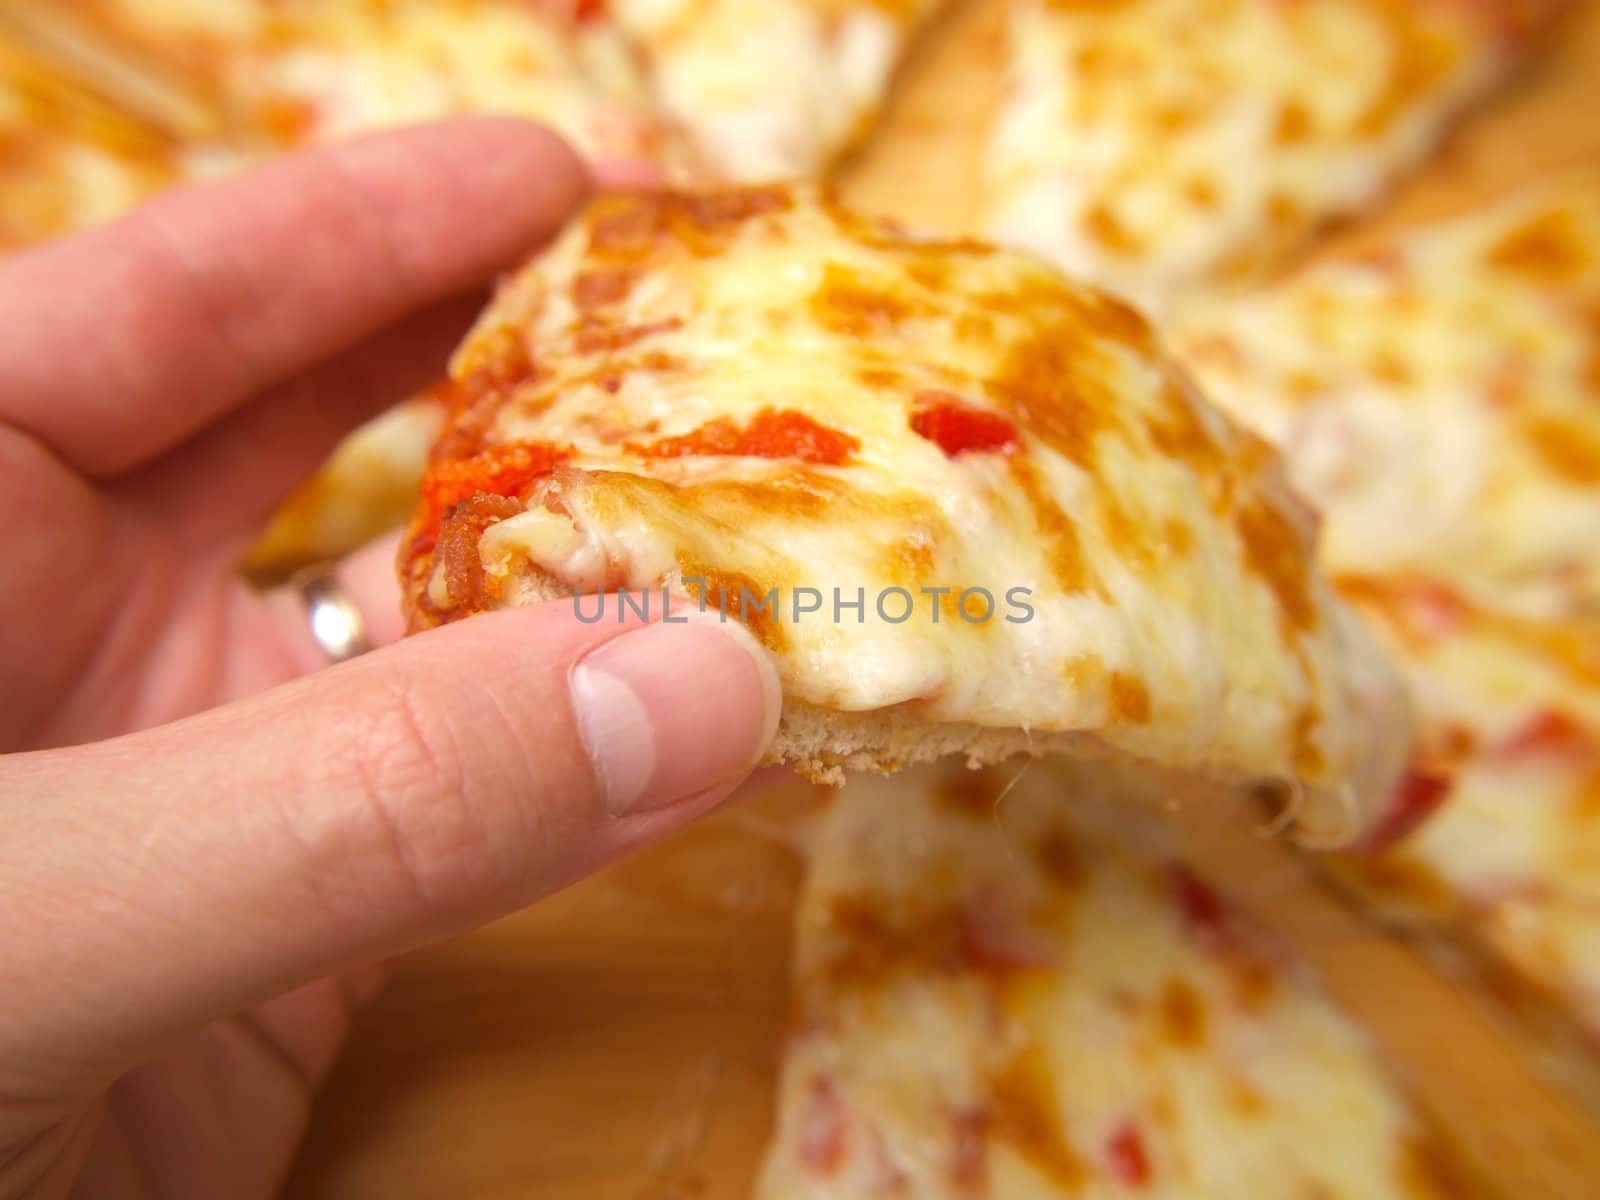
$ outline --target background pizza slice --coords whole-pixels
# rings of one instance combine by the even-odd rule
[[[591,158],[615,162],[683,166],[683,146],[657,109],[641,67],[624,37],[609,23],[579,6],[511,0],[224,0],[209,4],[186,0],[67,0],[60,10],[90,32],[217,104],[235,139],[281,149],[464,113],[499,113],[522,116],[549,124]]]
[[[1092,766],[1065,772],[1039,763],[1024,773],[931,768],[884,783],[860,779],[839,792],[823,822],[798,916],[793,1027],[782,1067],[777,1129],[756,1194],[759,1200],[925,1198],[1106,1196],[1301,1198],[1317,1195],[1435,1198],[1481,1195],[1450,1149],[1417,1114],[1360,1030],[1335,1008],[1289,951],[1231,907],[1175,851],[1147,814],[1131,813],[1118,781]]]
[[[1413,831],[1381,851],[1333,857],[1324,864],[1375,915],[1424,940],[1436,957],[1468,971],[1491,995],[1534,1028],[1561,1077],[1600,1102],[1600,804],[1600,619],[1534,620],[1495,613],[1469,604],[1438,581],[1346,581],[1346,588],[1385,636],[1412,680],[1421,715],[1418,770],[1405,790]]]
[[[185,148],[177,131],[162,121],[131,112],[78,71],[48,54],[0,23],[0,253],[112,218],[145,198],[183,178],[189,172]]]
[[[987,235],[1036,248],[1071,270],[1159,311],[1273,267],[1328,219],[1360,210],[1377,198],[1397,174],[1432,151],[1456,115],[1506,74],[1563,4],[1561,0],[1139,0],[1111,4],[1016,0],[1011,10],[1009,80],[987,157],[983,226]]]
[[[608,0],[611,17],[632,36],[652,65],[655,85],[665,106],[689,129],[709,167],[724,180],[757,182],[816,175],[862,139],[883,105],[894,73],[909,40],[945,0],[744,0]]]
[[[614,180],[642,182],[697,170],[687,143],[657,108],[643,69],[625,36],[587,7],[502,0],[128,0],[36,0],[18,5],[20,38],[0,24],[0,249],[23,245],[109,219],[167,186],[213,175],[318,142],[464,113],[505,113],[539,120],[560,131]],[[322,470],[287,500],[247,559],[250,571],[269,578],[303,563],[336,556],[403,522],[413,508],[426,447],[438,430],[442,409],[424,396],[352,433]],[[203,122],[144,120],[126,105],[129,71],[172,94],[166,100],[202,109]]]
[[[1356,255],[1323,262],[1258,295],[1197,310],[1172,328],[1175,345],[1219,404],[1284,447],[1296,484],[1324,513],[1323,560],[1333,572],[1438,578],[1497,609],[1555,616],[1600,612],[1600,336],[1600,170],[1588,170],[1532,186],[1464,217],[1391,235]]]
[[[1410,678],[1419,722],[1419,759],[1394,813],[1411,831],[1389,849],[1335,861],[1329,868],[1382,918],[1423,938],[1433,955],[1469,970],[1490,994],[1532,1025],[1567,1080],[1599,1097],[1600,1003],[1600,823],[1600,575],[1600,374],[1600,175],[1588,170],[1534,185],[1467,216],[1371,241],[1361,254],[1311,266],[1272,292],[1196,312],[1176,325],[1176,342],[1221,404],[1284,446],[1295,479],[1324,510],[1323,556],[1342,591],[1371,619]]]
[[[1379,817],[1405,754],[1405,717],[1386,666],[1313,568],[1313,522],[1284,486],[1273,454],[1211,409],[1160,351],[1143,318],[1105,294],[1074,286],[1038,259],[977,244],[928,242],[847,212],[814,185],[600,198],[550,250],[509,282],[455,357],[456,411],[435,453],[401,566],[412,629],[557,596],[679,591],[746,622],[774,654],[788,700],[777,752],[818,777],[955,753],[988,760],[1016,753],[1107,751],[1283,783],[1306,837],[1353,838]]]

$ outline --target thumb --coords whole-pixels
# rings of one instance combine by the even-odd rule
[[[751,771],[776,731],[780,693],[771,661],[742,627],[709,619],[659,625],[608,618],[588,625],[560,602],[488,615],[432,632],[251,699],[173,725],[95,745],[0,759],[0,927],[8,931],[0,976],[0,1064],[63,1089],[112,1079],[170,1033],[234,1012],[342,967],[396,953],[522,907],[717,805]]]

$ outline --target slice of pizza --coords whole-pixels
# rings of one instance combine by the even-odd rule
[[[984,229],[995,238],[1033,247],[1073,271],[1155,309],[1260,273],[1328,219],[1366,207],[1404,169],[1433,150],[1457,112],[1505,75],[1564,0],[1130,0],[1113,4],[1015,0],[1010,16],[1009,87],[996,121],[986,167]]]
[[[442,430],[449,410],[449,388],[442,384],[392,408],[348,434],[318,472],[296,489],[281,505],[249,551],[243,566],[247,573],[261,581],[278,580],[301,566],[335,559],[387,532],[404,526],[416,508],[420,480],[426,469],[429,451]]]
[[[1600,620],[1538,621],[1498,614],[1473,606],[1438,581],[1348,580],[1345,589],[1375,621],[1408,669],[1421,714],[1419,770],[1403,790],[1410,800],[1397,810],[1421,826],[1379,852],[1334,856],[1326,865],[1376,913],[1414,932],[1431,936],[1436,953],[1460,948],[1490,991],[1559,1047],[1582,1050],[1568,1062],[1600,1055]]]
[[[974,243],[925,241],[842,210],[821,187],[779,187],[601,197],[549,251],[508,282],[453,362],[459,403],[435,454],[400,567],[412,630],[557,596],[594,611],[597,591],[627,591],[636,605],[677,593],[747,624],[774,655],[787,695],[775,755],[822,779],[953,753],[987,761],[1018,753],[1117,753],[1284,785],[1307,837],[1352,839],[1378,819],[1406,753],[1406,720],[1389,669],[1313,567],[1314,521],[1283,484],[1273,453],[1208,407],[1133,310],[1025,255]]]
[[[272,150],[466,113],[499,113],[522,116],[552,125],[591,158],[614,163],[681,165],[681,145],[659,112],[627,40],[591,5],[498,0],[206,0],[66,0],[63,11],[97,37],[208,96],[226,116],[234,137]]]
[[[1600,170],[1539,184],[1462,218],[1393,235],[1357,258],[1331,260],[1305,270],[1277,289],[1191,313],[1172,329],[1176,346],[1218,403],[1284,448],[1295,483],[1324,513],[1323,563],[1334,573],[1413,575],[1445,580],[1495,608],[1553,615],[1600,611],[1600,224]]]
[[[1412,1107],[1367,1040],[1285,948],[1220,898],[1142,814],[1132,814],[1099,769],[1034,766],[1025,773],[929,768],[888,781],[855,780],[836,797],[824,822],[797,918],[794,1021],[781,1072],[777,1128],[755,1194],[759,1200],[864,1200],[1152,1196],[1304,1200],[1313,1196],[1438,1198],[1483,1195],[1448,1144]]]
[[[661,102],[689,129],[708,165],[724,180],[757,182],[816,175],[863,137],[877,116],[908,40],[944,0],[690,0],[607,0],[614,20],[632,35],[651,63]]]
[[[79,74],[6,31],[0,29],[0,253],[111,218],[182,176],[183,155],[166,128],[126,111]]]

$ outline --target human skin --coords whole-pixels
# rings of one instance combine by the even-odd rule
[[[282,162],[251,177],[163,197],[113,226],[0,263],[0,805],[0,1196],[261,1198],[277,1192],[354,1010],[378,990],[383,959],[520,908],[727,801],[772,739],[779,700],[771,663],[737,626],[578,621],[563,603],[494,614],[402,641],[391,545],[361,551],[338,569],[380,649],[331,667],[312,641],[296,595],[252,592],[235,567],[266,515],[347,430],[392,398],[435,378],[495,274],[553,235],[589,187],[583,168],[554,136],[520,121],[472,119],[375,138]]]

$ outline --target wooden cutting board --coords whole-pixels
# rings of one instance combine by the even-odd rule
[[[719,817],[531,911],[398,963],[387,994],[363,1016],[321,1102],[288,1195],[298,1200],[561,1197],[565,1200],[745,1200],[772,1118],[772,1085],[784,1025],[790,912],[802,869],[797,839],[814,797],[798,783],[776,796]],[[1242,813],[1206,815],[1206,835],[1254,904],[1318,966],[1334,996],[1364,1022],[1468,1157],[1515,1200],[1590,1200],[1600,1193],[1600,1122],[1541,1083],[1518,1036],[1395,944],[1371,932],[1307,882],[1297,861],[1251,835]],[[969,230],[981,129],[998,92],[998,1],[970,0],[932,30],[907,70],[883,130],[842,173],[843,190],[855,203],[943,233]],[[1314,252],[1385,226],[1454,211],[1548,169],[1600,158],[1600,4],[1579,11],[1553,58],[1484,110],[1421,177],[1402,189],[1380,219],[1337,233]]]

